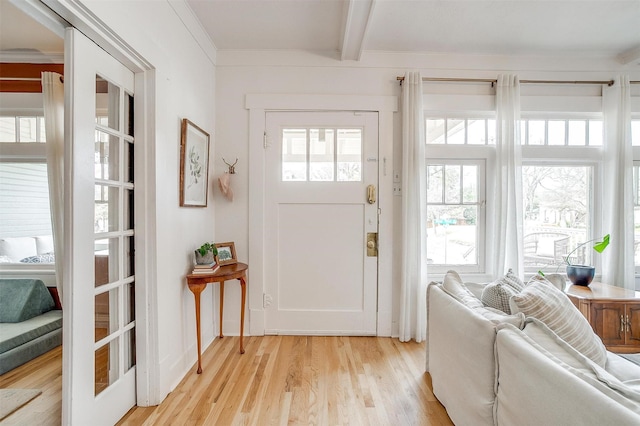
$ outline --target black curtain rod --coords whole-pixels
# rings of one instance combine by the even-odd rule
[[[614,80],[598,81],[575,81],[553,80],[520,80],[520,83],[527,84],[601,84],[599,85],[606,84],[611,87],[614,83]],[[448,78],[426,77],[422,77],[422,81],[448,82],[468,82],[491,83],[492,85],[497,83],[497,79],[464,78]],[[404,76],[398,76],[397,79],[401,85],[404,80]],[[640,81],[630,81],[631,84],[640,84]]]

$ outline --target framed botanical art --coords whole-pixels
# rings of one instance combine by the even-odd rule
[[[216,248],[218,252],[216,257],[216,261],[219,265],[223,266],[237,263],[237,259],[234,242],[225,242],[223,243],[215,243]]]
[[[186,118],[182,120],[181,133],[180,179],[180,206],[207,207],[209,148],[210,138],[209,134],[193,123]]]

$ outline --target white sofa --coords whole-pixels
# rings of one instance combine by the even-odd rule
[[[606,367],[602,368],[575,350],[537,320],[524,317],[522,313],[503,317],[483,312],[484,308],[472,307],[444,291],[441,284],[430,283],[427,292],[428,319],[427,326],[427,356],[426,367],[431,376],[434,394],[445,407],[455,425],[546,425],[640,425],[640,367],[610,352],[606,354]],[[479,298],[480,286],[471,291]]]

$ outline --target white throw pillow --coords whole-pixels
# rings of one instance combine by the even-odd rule
[[[456,299],[470,308],[483,307],[482,302],[472,294],[470,290],[465,286],[460,277],[455,271],[451,270],[447,272],[444,278],[442,286],[443,290]]]
[[[587,321],[566,295],[545,279],[538,276],[538,278],[530,280],[526,287],[522,291],[511,298],[510,305],[512,312],[522,312],[528,317],[534,317],[543,323],[568,344],[603,368],[606,363],[606,349],[600,338],[595,334]]]
[[[512,312],[510,308],[509,301],[512,296],[516,294],[524,288],[524,283],[519,279],[510,268],[505,276],[489,284],[484,288],[481,296],[481,300],[484,305],[501,311],[507,314],[511,314]]]

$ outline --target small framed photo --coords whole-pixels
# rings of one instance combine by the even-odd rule
[[[237,263],[237,259],[234,242],[226,242],[222,243],[215,243],[218,253],[215,260],[220,266],[226,265],[235,264]]]
[[[209,134],[193,123],[186,118],[182,120],[181,135],[180,176],[180,206],[207,207],[208,183],[209,143],[210,138]]]

